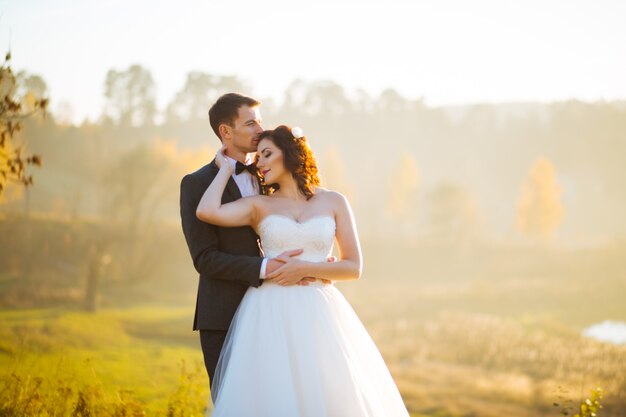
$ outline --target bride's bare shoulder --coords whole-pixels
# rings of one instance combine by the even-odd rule
[[[265,206],[269,204],[275,199],[270,196],[261,194],[260,195],[256,195],[248,197],[246,198],[250,198],[254,199],[254,203],[257,205]]]
[[[321,199],[325,199],[332,198],[332,193],[333,195],[334,191],[318,186],[317,185],[314,189],[314,194],[316,198]]]
[[[331,195],[334,194],[340,194],[337,192],[323,187],[317,186],[314,189],[314,193],[315,195],[326,196],[326,197]]]
[[[254,195],[250,196],[242,197],[241,201],[245,201],[246,203],[251,205],[257,208],[259,208],[267,206],[269,197],[264,195]]]
[[[315,194],[322,199],[326,200],[335,204],[345,204],[347,201],[346,197],[342,194],[340,192],[320,187],[316,187]]]

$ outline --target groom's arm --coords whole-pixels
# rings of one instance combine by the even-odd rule
[[[218,250],[218,242],[217,227],[200,221],[196,215],[197,206],[205,190],[192,175],[186,175],[181,182],[180,203],[182,227],[195,269],[201,274],[211,279],[218,279],[236,282],[246,285],[257,287],[261,284],[260,273],[263,258],[259,257],[227,254]]]

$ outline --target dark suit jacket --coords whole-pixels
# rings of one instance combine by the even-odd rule
[[[258,243],[258,236],[251,227],[219,227],[202,222],[196,216],[196,209],[202,196],[219,171],[214,159],[212,162],[193,173],[186,175],[181,182],[180,202],[182,227],[195,268],[200,274],[193,330],[227,330],[241,299],[249,286],[257,287],[262,284],[259,277],[262,260]],[[222,198],[222,204],[241,198],[241,194],[234,180],[230,178]]]

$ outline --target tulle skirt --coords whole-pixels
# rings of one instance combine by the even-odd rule
[[[352,308],[335,286],[317,282],[305,287],[297,286],[285,287],[267,283],[258,288],[250,288],[245,295],[232,322],[220,357],[212,386],[212,394],[215,406],[212,417],[396,417],[409,416],[399,392],[377,348]]]

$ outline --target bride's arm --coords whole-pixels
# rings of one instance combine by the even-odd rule
[[[218,152],[216,157],[220,170],[207,189],[201,199],[196,210],[196,215],[199,220],[218,226],[230,227],[237,226],[252,225],[256,214],[256,202],[258,196],[247,197],[225,204],[221,203],[223,193],[227,183],[233,172],[233,166],[224,158],[223,149]]]
[[[362,256],[353,214],[347,199],[341,194],[334,192],[329,192],[329,196],[333,201],[335,208],[336,236],[339,252],[339,259],[334,262],[309,262],[292,259],[290,268],[286,264],[266,277],[271,279],[278,284],[289,285],[293,279],[288,278],[288,273],[293,273],[292,269],[299,269],[301,276],[320,277],[330,280],[350,280],[360,278],[362,269]]]

